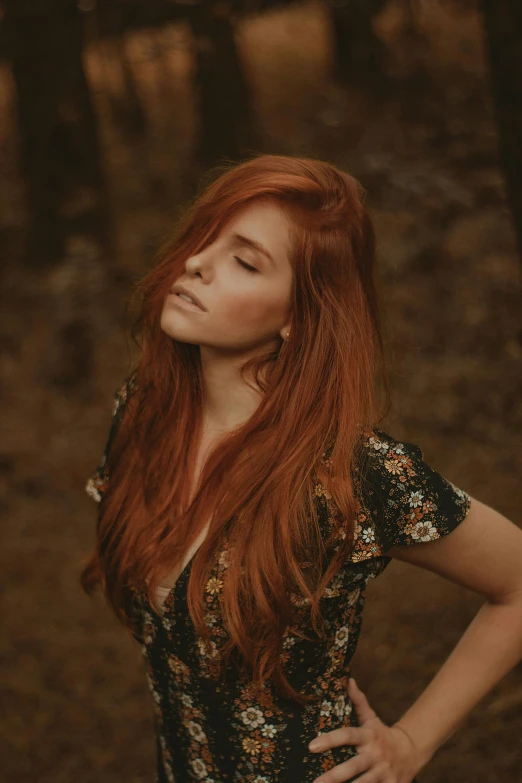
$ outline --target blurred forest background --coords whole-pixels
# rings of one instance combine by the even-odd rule
[[[146,272],[175,220],[214,166],[261,151],[324,158],[356,176],[366,188],[377,233],[394,407],[384,429],[422,447],[426,461],[462,488],[521,525],[522,426],[521,391],[522,324],[520,260],[522,241],[522,5],[514,0],[278,0],[3,0],[0,4],[0,93],[1,397],[3,413],[0,460],[3,543],[0,552],[3,618],[0,780],[19,783],[145,783],[154,779],[155,759],[152,706],[138,647],[116,623],[101,598],[87,599],[78,585],[80,562],[94,543],[96,509],[83,488],[104,447],[115,390],[127,373],[136,348],[126,340],[126,307],[133,283]],[[369,590],[362,639],[352,668],[382,720],[395,722],[433,677],[482,603],[482,598],[420,569],[394,562]],[[519,664],[477,708],[419,776],[422,783],[521,783],[522,668]]]

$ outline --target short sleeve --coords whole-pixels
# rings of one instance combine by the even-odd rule
[[[375,522],[375,532],[384,553],[392,547],[432,541],[447,535],[463,521],[470,508],[471,496],[456,486],[424,461],[422,451],[418,445],[397,440],[382,430],[373,428],[366,442],[368,465],[365,503],[370,506]]]
[[[96,502],[100,502],[107,488],[109,480],[109,474],[106,466],[107,458],[111,448],[114,438],[122,420],[124,411],[129,398],[136,388],[136,370],[121,384],[121,386],[115,391],[112,412],[112,417],[108,437],[100,460],[92,475],[88,479],[85,485],[85,490],[89,496],[93,498]]]

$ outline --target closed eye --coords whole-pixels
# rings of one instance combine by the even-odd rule
[[[258,272],[258,270],[245,262],[240,258],[236,256],[233,257],[238,261],[238,263],[241,265],[246,269],[251,272]]]

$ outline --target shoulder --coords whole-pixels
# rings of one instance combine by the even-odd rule
[[[129,401],[138,388],[138,382],[137,369],[136,369],[128,375],[119,386],[114,393],[112,412],[111,433],[114,436],[120,424]],[[112,443],[112,437],[108,440]]]
[[[364,466],[361,472],[361,493],[365,507],[375,516],[385,552],[393,545],[402,545],[430,541],[448,534],[463,520],[470,508],[471,496],[450,481],[431,465],[425,461],[422,449],[416,444],[398,439],[377,427],[370,431],[366,430],[362,449]]]
[[[96,502],[100,502],[107,489],[109,481],[109,473],[107,465],[107,459],[111,449],[113,442],[122,420],[128,401],[138,388],[137,368],[131,374],[127,376],[114,393],[114,397],[110,427],[103,451],[98,464],[93,473],[88,479],[85,485],[85,490]]]
[[[406,490],[421,491],[431,491],[451,488],[455,495],[465,503],[469,499],[469,495],[446,479],[431,465],[425,461],[422,447],[412,442],[398,439],[382,429],[375,427],[364,431],[361,453],[363,457],[363,463],[368,469],[368,475],[375,482],[382,483],[388,492],[397,486],[396,494],[404,495]]]
[[[138,372],[135,368],[124,380],[117,389],[114,396],[113,416],[122,408],[123,408],[131,397],[136,391],[138,387]]]
[[[399,493],[419,474],[419,467],[423,461],[423,453],[420,447],[413,443],[397,439],[389,433],[377,427],[363,428],[356,460],[357,472],[362,483],[361,487],[371,490],[379,496],[379,488],[385,489],[388,496],[393,484],[397,485]]]
[[[368,454],[376,459],[379,457],[388,457],[393,458],[411,455],[422,457],[422,451],[420,447],[413,443],[397,439],[389,433],[377,427],[368,427],[362,430],[362,443]]]

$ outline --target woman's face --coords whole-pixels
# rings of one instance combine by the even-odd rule
[[[290,220],[274,201],[264,201],[247,206],[228,223],[214,242],[198,254],[187,259],[184,274],[174,282],[174,288],[180,284],[198,298],[205,310],[188,309],[176,294],[166,296],[161,316],[161,328],[168,335],[178,341],[199,345],[218,352],[241,353],[279,346],[279,336],[286,337],[286,332],[290,327],[288,316],[293,273],[288,256],[290,245]],[[254,247],[251,243],[258,243],[269,255]],[[244,264],[256,270],[251,272]]]

